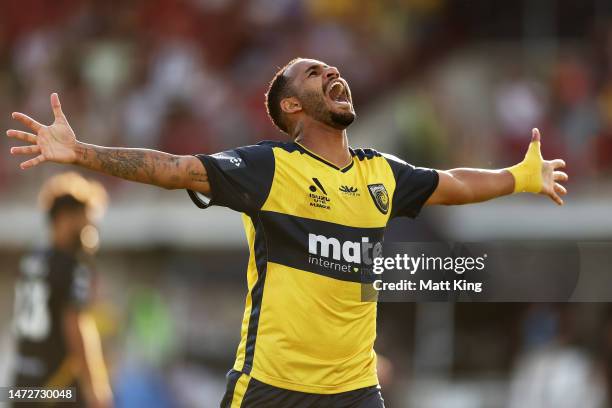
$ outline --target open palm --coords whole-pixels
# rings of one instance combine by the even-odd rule
[[[36,155],[35,157],[24,162],[19,166],[23,169],[35,166],[46,161],[62,163],[73,163],[76,158],[76,148],[77,144],[76,137],[61,109],[61,105],[57,93],[51,94],[51,104],[55,118],[53,124],[46,126],[41,124],[23,113],[16,112],[12,114],[12,117],[31,129],[35,133],[31,133],[12,129],[7,131],[8,136],[30,143],[31,145],[11,148],[11,154],[18,155]]]

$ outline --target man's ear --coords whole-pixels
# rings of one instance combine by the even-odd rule
[[[281,100],[280,105],[283,112],[288,113],[295,113],[301,111],[302,109],[301,103],[299,101],[296,97],[288,97],[290,98],[285,98]]]

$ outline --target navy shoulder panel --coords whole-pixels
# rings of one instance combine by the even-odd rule
[[[372,158],[381,156],[381,153],[373,149],[369,148],[361,149],[362,148],[357,149],[353,149],[351,148],[350,150],[352,155],[357,157],[360,161],[372,159]]]
[[[294,151],[298,150],[298,146],[292,141],[285,142],[281,141],[277,141],[265,140],[257,143],[257,145],[265,146],[269,146],[271,148],[278,147],[283,149],[290,153]]]

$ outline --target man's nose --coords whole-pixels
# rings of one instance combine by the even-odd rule
[[[338,78],[340,76],[339,72],[336,67],[329,67],[325,69],[324,73],[324,77],[328,80],[330,80]]]

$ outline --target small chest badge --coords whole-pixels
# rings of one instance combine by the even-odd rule
[[[384,214],[388,214],[389,204],[389,197],[386,189],[383,184],[377,183],[379,184],[372,184],[368,185],[369,192],[377,208]]]

